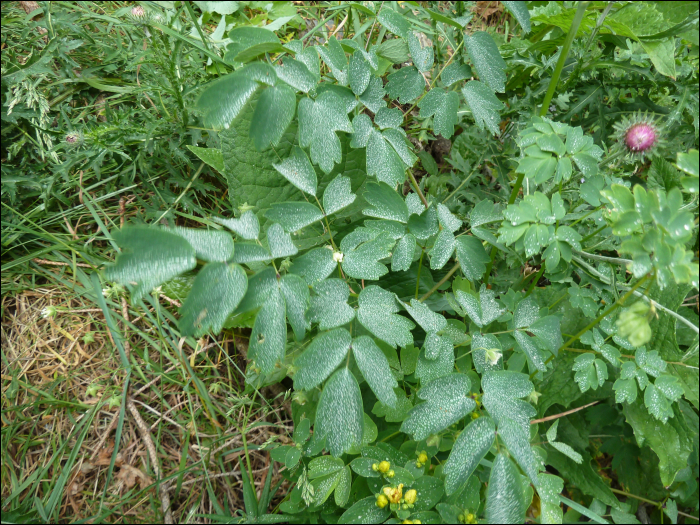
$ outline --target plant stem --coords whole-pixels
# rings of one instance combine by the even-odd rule
[[[475,165],[471,173],[459,184],[457,188],[450,193],[442,202],[444,204],[458,192],[473,176],[477,170],[480,166],[485,153],[482,154],[479,160]]]
[[[572,24],[564,43],[547,91],[538,115],[543,117],[547,114],[549,106],[557,87],[564,65],[569,54],[570,50],[572,44],[585,13],[587,7],[590,2],[587,1],[578,3],[577,10],[572,21]]]
[[[415,294],[415,298],[418,299],[419,288],[420,280],[420,275],[422,267],[422,263],[425,251],[422,247],[422,249],[421,254],[419,262],[419,266],[417,272],[416,289]]]
[[[430,207],[424,195],[420,189],[416,180],[411,170],[409,169],[408,173],[413,187],[416,192],[420,198],[426,208]]]
[[[460,265],[458,261],[449,272],[437,283],[436,283],[434,287],[418,300],[422,302],[425,300],[435,292],[441,286],[452,277],[453,274],[458,270]]]
[[[617,489],[609,489],[614,493],[633,498],[650,504],[655,506],[660,509],[661,503],[650,500],[630,493]]]
[[[579,254],[591,259],[610,263],[624,266],[625,265],[630,264],[634,261],[627,259],[619,258],[615,258],[592,254],[582,251],[578,251],[574,250],[575,253]]]

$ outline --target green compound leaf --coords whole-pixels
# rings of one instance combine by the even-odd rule
[[[392,408],[396,408],[397,398],[394,390],[398,385],[392,373],[385,355],[369,336],[362,336],[353,340],[352,345],[353,355],[360,371],[379,401]]]
[[[311,195],[316,195],[317,187],[317,175],[306,154],[300,147],[294,146],[290,155],[279,164],[273,164],[274,168],[293,185],[302,191]]]
[[[467,65],[454,62],[446,67],[440,78],[446,88],[460,81],[472,77],[472,69]]]
[[[348,74],[348,63],[345,53],[337,39],[334,36],[329,39],[327,46],[316,46],[317,51],[321,56],[323,60],[329,67],[333,75],[341,86],[347,86]]]
[[[469,36],[465,37],[465,42],[467,51],[475,68],[480,80],[490,87],[494,91],[504,93],[505,89],[506,73],[505,75],[506,64],[499,52],[498,48],[491,35],[485,32],[478,31]]]
[[[594,354],[585,353],[576,358],[574,365],[572,369],[576,372],[574,379],[580,388],[581,392],[585,392],[590,389],[596,390],[604,384],[608,377],[607,366],[602,360],[595,358]]]
[[[298,249],[293,243],[290,234],[284,231],[281,225],[274,223],[267,231],[267,238],[272,258],[282,258],[292,256],[298,254]]]
[[[469,81],[462,89],[462,93],[476,123],[480,128],[489,130],[494,134],[499,134],[500,117],[499,112],[505,106],[498,99],[487,85],[479,81]]]
[[[490,258],[480,240],[470,235],[461,235],[456,238],[456,256],[462,271],[466,278],[473,282],[480,280],[483,275],[490,260]]]
[[[482,284],[479,292],[478,297],[458,289],[455,294],[458,301],[475,324],[480,327],[485,327],[503,314],[507,310],[500,306],[495,297],[495,292],[486,288],[486,285]]]
[[[288,274],[280,279],[280,287],[285,299],[286,309],[286,316],[294,332],[296,340],[300,341],[304,338],[308,323],[305,317],[305,313],[309,306],[310,299],[309,288],[302,278],[296,275]]]
[[[299,369],[294,376],[294,386],[296,390],[309,390],[321,384],[338,366],[344,360],[351,345],[352,339],[349,332],[343,328],[339,328],[322,333],[315,337],[308,347],[295,362],[294,366]]]
[[[400,309],[394,294],[388,292],[377,286],[371,285],[360,292],[358,300],[359,308],[357,312],[358,321],[373,335],[395,348],[398,346],[405,347],[414,343],[411,330],[416,326],[409,320],[395,313]]]
[[[360,102],[371,111],[375,113],[387,105],[383,98],[386,93],[384,89],[382,80],[379,77],[372,76],[368,88],[358,97]]]
[[[489,413],[499,425],[507,419],[514,419],[519,423],[525,435],[529,436],[529,421],[536,414],[536,410],[528,403],[520,399],[529,395],[533,390],[533,385],[526,374],[512,371],[487,371],[482,378],[482,387],[484,391],[483,402]]]
[[[335,270],[337,263],[333,257],[333,251],[326,248],[315,248],[300,257],[296,258],[290,267],[289,272],[300,276],[310,285],[324,280]]]
[[[253,262],[257,262],[268,261],[272,259],[270,252],[264,247],[256,243],[248,242],[238,242],[236,245],[236,249],[232,258],[231,262],[242,264]]]
[[[213,218],[214,221],[224,226],[238,235],[242,238],[248,240],[255,240],[259,237],[260,227],[257,216],[251,211],[247,211],[238,219]]]
[[[132,292],[132,301],[137,301],[152,289],[184,272],[191,270],[196,266],[195,250],[183,237],[160,229],[141,227],[128,226],[112,232],[112,236],[116,242],[123,250],[117,257],[115,264],[107,266],[104,271],[106,279],[123,284],[137,283]]]
[[[363,410],[362,399],[359,386],[353,374],[346,368],[341,368],[333,374],[326,384],[320,398],[316,414],[316,431],[321,438],[326,437],[326,447],[332,455],[338,457],[353,447],[361,447],[363,435]]]
[[[208,263],[200,270],[195,279],[192,288],[180,311],[181,317],[179,323],[182,336],[200,337],[209,331],[216,333],[220,332],[226,319],[236,308],[247,291],[248,281],[244,270],[238,265],[228,265],[222,262]]]
[[[374,118],[374,123],[381,129],[393,128],[398,129],[403,121],[403,115],[398,108],[388,108],[384,107],[377,112]]]
[[[317,206],[307,202],[283,202],[281,203],[273,203],[272,208],[265,213],[265,217],[280,224],[288,232],[296,232],[307,226],[323,219],[323,215]]]
[[[434,55],[432,42],[422,33],[417,33],[413,31],[409,31],[408,36],[408,41],[409,49],[414,65],[422,72],[428,72],[432,68],[434,61]]]
[[[452,351],[454,347],[451,339],[446,336],[440,336],[434,333],[428,333],[425,340],[424,349],[424,357],[428,360],[433,360]]]
[[[285,85],[277,85],[265,89],[260,96],[253,115],[249,133],[257,150],[262,151],[270,146],[277,146],[294,116],[296,109],[296,96],[293,90]]]
[[[253,360],[263,376],[273,371],[277,363],[284,358],[285,346],[287,335],[285,317],[285,304],[284,297],[276,285],[270,291],[255,320],[249,343],[249,360]]]
[[[342,279],[327,279],[314,285],[314,291],[316,295],[311,297],[311,303],[308,315],[309,321],[313,323],[319,322],[319,330],[326,330],[345,325],[354,319],[355,315],[355,310],[347,304],[350,292],[348,285]]]
[[[222,231],[212,230],[204,230],[192,228],[176,227],[165,230],[184,238],[195,249],[196,257],[209,262],[223,262],[229,260],[232,256],[234,252],[234,244],[230,234]]]
[[[359,96],[366,90],[369,85],[371,77],[371,69],[369,64],[360,51],[356,51],[350,58],[349,69],[349,76],[350,86],[354,94]]]
[[[494,443],[496,434],[495,424],[490,417],[480,417],[469,424],[460,434],[454,444],[443,470],[445,477],[445,491],[447,495],[453,494],[465,484],[468,479]]]
[[[299,103],[299,135],[301,147],[310,147],[310,154],[312,162],[318,165],[324,173],[331,173],[335,163],[342,163],[342,147],[336,131],[352,132],[353,128],[347,116],[345,104],[338,94],[332,91],[323,91],[314,102],[308,98],[302,99]]]
[[[275,69],[278,78],[292,87],[299,91],[306,93],[315,88],[318,82],[317,79],[307,66],[306,64],[290,57],[285,57]]]
[[[355,201],[356,195],[351,192],[351,178],[342,175],[338,175],[327,186],[323,196],[323,205],[326,215],[329,215],[347,207]]]
[[[541,523],[557,524],[563,522],[563,512],[560,505],[560,496],[564,487],[564,482],[562,478],[550,474],[538,473],[538,483],[537,492],[540,498],[541,504]]]
[[[376,176],[378,181],[386,183],[391,187],[395,187],[400,184],[405,180],[405,173],[406,167],[392,145],[388,142],[383,134],[373,128],[368,135],[366,165],[367,174]]]
[[[412,435],[414,440],[420,441],[434,434],[443,430],[459,420],[474,409],[477,404],[468,396],[470,385],[470,379],[464,374],[455,373],[436,379],[428,383],[417,392],[418,397],[427,401],[416,406],[410,411],[407,419],[402,423],[401,431]]]
[[[433,123],[433,130],[436,135],[440,135],[448,139],[454,134],[454,126],[460,121],[457,112],[459,105],[459,97],[457,93],[453,91],[448,92],[436,88],[429,91],[425,97],[418,104],[421,118],[426,118],[434,116]]]
[[[416,238],[411,234],[407,232],[398,242],[392,255],[392,261],[391,268],[392,272],[401,271],[407,271],[412,264],[416,247]]]
[[[406,18],[395,11],[388,8],[386,9],[382,9],[377,18],[381,25],[391,32],[405,39],[409,37],[410,25]]]
[[[491,523],[516,524],[525,522],[525,498],[519,473],[511,460],[499,452],[493,464],[489,479],[485,510],[486,522]]]
[[[407,104],[418,98],[424,92],[426,85],[425,80],[417,68],[412,67],[404,67],[386,77],[388,81],[385,88],[390,97],[394,99],[398,99],[401,104]]]
[[[440,352],[436,357],[429,359],[426,355],[427,348],[424,346],[420,353],[416,364],[415,375],[421,382],[422,385],[439,378],[446,376],[452,373],[454,369],[455,361],[453,345],[449,340],[445,341],[446,337],[442,337],[436,351]]]
[[[364,198],[371,207],[363,209],[362,213],[367,216],[396,221],[406,224],[408,220],[408,209],[404,200],[393,188],[384,182],[376,183],[371,182],[367,184]]]
[[[206,89],[202,92],[197,101],[197,107],[203,112],[205,125],[211,126],[215,129],[221,129],[228,128],[258,88],[260,84],[240,73],[237,72],[223,77],[208,85]]]
[[[498,339],[493,334],[488,334],[472,333],[472,357],[475,369],[482,375],[484,371],[491,370],[503,370],[502,350],[502,346]]]
[[[340,247],[344,250],[344,256],[342,264],[342,268],[347,275],[356,279],[377,280],[388,272],[388,268],[378,261],[392,256],[391,250],[396,242],[389,234],[374,230],[370,230],[374,234],[372,238],[362,242],[348,251],[342,248],[343,242]]]
[[[438,235],[433,246],[429,251],[430,259],[430,269],[442,269],[454,252],[456,241],[454,234],[447,230],[442,230]]]
[[[530,33],[531,29],[530,17],[527,5],[519,1],[503,1],[501,2],[504,6],[515,18],[526,33]]]
[[[428,306],[416,299],[412,299],[410,304],[404,303],[403,305],[416,322],[421,326],[426,333],[435,333],[441,331],[446,327],[447,323],[446,319],[441,315],[432,311]]]
[[[389,505],[384,508],[379,508],[376,504],[376,496],[373,495],[360,500],[343,513],[339,519],[337,524],[378,523],[384,523],[390,515]]]
[[[220,173],[224,173],[225,167],[222,153],[220,149],[199,147],[190,145],[186,147],[191,151],[201,160]]]

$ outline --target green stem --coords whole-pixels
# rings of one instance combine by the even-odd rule
[[[577,10],[574,16],[571,27],[564,42],[563,46],[548,88],[539,113],[541,117],[547,114],[549,106],[557,87],[564,65],[569,54],[570,50],[572,44],[585,13],[587,7],[590,2],[586,1],[578,3]]]
[[[425,301],[429,297],[443,285],[447,281],[451,278],[454,273],[458,270],[460,265],[458,261],[449,272],[430,290],[423,296],[418,300],[421,302]]]
[[[631,263],[634,261],[626,259],[609,257],[593,254],[588,253],[583,251],[573,251],[577,254],[582,255],[587,258],[591,259],[623,266]]]
[[[458,185],[456,189],[447,196],[442,202],[444,204],[458,192],[473,176],[481,165],[485,152],[481,156],[479,160],[475,165],[471,173]]]
[[[413,187],[416,192],[420,198],[426,208],[430,207],[424,195],[420,189],[416,180],[411,170],[409,169],[408,173]]]
[[[581,244],[585,243],[588,240],[592,238],[597,235],[606,228],[609,226],[605,224],[592,233],[585,237],[581,240]]]
[[[419,263],[419,266],[417,272],[417,278],[416,285],[415,298],[418,299],[419,288],[420,280],[420,275],[422,267],[422,263],[425,251],[422,247]]]
[[[662,504],[660,502],[656,502],[636,495],[617,489],[609,489],[614,493],[633,498],[650,504],[660,508]]]

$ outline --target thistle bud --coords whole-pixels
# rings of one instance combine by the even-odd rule
[[[625,117],[619,122],[614,125],[615,134],[610,137],[617,141],[617,148],[625,154],[628,159],[633,160],[642,160],[645,156],[649,156],[654,153],[661,141],[661,127],[657,121],[647,113],[638,112],[630,117]]]

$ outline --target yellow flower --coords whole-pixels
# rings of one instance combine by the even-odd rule
[[[403,496],[402,490],[403,488],[403,484],[399,484],[398,488],[384,487],[383,490],[384,494],[388,499],[390,503],[399,503]]]
[[[381,494],[377,497],[376,504],[379,508],[383,508],[387,506],[389,502],[386,496]]]
[[[393,469],[390,469],[386,474],[387,477],[392,478],[395,476],[395,473]]]
[[[428,459],[428,457],[426,453],[424,452],[422,452],[419,454],[418,461],[419,462],[423,464],[427,463]]]
[[[379,464],[378,469],[381,473],[385,473],[389,471],[390,467],[390,463],[389,462],[385,460],[386,461],[381,461]]]
[[[404,497],[405,502],[410,505],[413,505],[417,499],[417,492],[415,489],[411,489],[406,492],[406,493]]]

